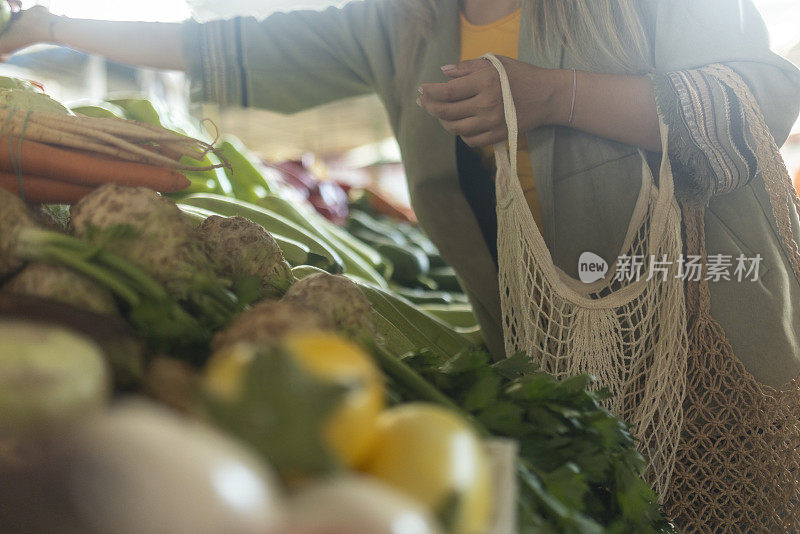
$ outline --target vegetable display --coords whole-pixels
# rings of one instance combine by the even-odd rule
[[[11,193],[0,188],[0,337],[14,340],[0,345],[0,443],[22,444],[12,463],[0,448],[0,476],[22,483],[12,512],[0,511],[0,523],[15,526],[14,521],[46,522],[49,503],[57,502],[65,524],[87,532],[262,532],[266,534],[370,533],[467,534],[668,532],[652,492],[642,478],[644,463],[625,425],[601,408],[588,376],[558,382],[539,370],[522,354],[494,364],[483,347],[478,323],[455,275],[418,227],[377,201],[355,200],[340,227],[282,184],[234,138],[224,138],[218,149],[185,134],[200,136],[195,125],[182,123],[141,99],[119,99],[106,107],[76,106],[82,117],[3,107],[7,139],[21,141],[22,159],[12,150],[0,162],[13,178]],[[507,487],[498,487],[497,466],[487,442],[494,437],[517,442],[518,456],[507,461]],[[41,197],[16,166],[34,178],[88,189],[78,197],[55,196],[55,184],[43,184]],[[37,204],[68,201],[70,207],[47,207],[63,219],[60,226],[44,222]],[[493,495],[516,495],[516,513],[502,515]],[[38,483],[51,481],[45,500],[22,482]],[[86,335],[102,323],[113,335]],[[47,161],[54,151],[68,151],[57,163]],[[220,155],[230,163],[224,170],[213,161]],[[25,116],[34,135],[23,134]],[[26,197],[12,193],[22,183]]]
[[[343,271],[343,263],[341,257],[328,244],[282,216],[258,206],[219,195],[207,194],[197,194],[181,199],[180,208],[185,210],[185,206],[204,209],[216,214],[227,216],[241,216],[261,225],[270,233],[302,243],[319,259],[315,264],[333,273],[337,273]]]
[[[405,398],[431,400],[444,393],[473,417],[479,427],[492,434],[513,438],[520,443],[519,475],[521,532],[551,531],[576,533],[591,532],[669,532],[671,527],[660,517],[654,493],[640,477],[645,462],[635,449],[633,440],[624,424],[600,407],[599,401],[603,393],[588,392],[591,377],[577,376],[561,383],[540,370],[522,354],[491,365],[487,352],[468,349],[446,360],[428,350],[407,354],[402,358],[419,376],[407,372],[401,389]]]
[[[285,297],[286,302],[293,303],[316,312],[323,317],[329,327],[351,337],[358,339],[370,339],[374,337],[375,329],[373,311],[368,300],[364,295],[357,284],[345,276],[325,273],[316,273],[301,279],[290,288]]]

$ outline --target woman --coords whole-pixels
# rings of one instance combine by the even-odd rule
[[[466,47],[475,44],[476,32],[501,24],[511,33],[511,45],[492,42],[481,51],[503,54],[524,139],[519,178],[526,183],[526,197],[557,267],[576,277],[579,255],[590,250],[612,265],[622,244],[641,180],[639,148],[660,153],[659,116],[667,123],[678,194],[689,203],[706,207],[705,236],[709,253],[762,258],[757,282],[722,280],[711,284],[711,308],[748,372],[765,385],[780,386],[800,374],[800,287],[779,241],[751,141],[760,126],[749,123],[741,111],[742,101],[725,80],[743,80],[778,145],[786,139],[800,106],[800,74],[794,66],[770,52],[766,30],[750,0],[522,0],[375,0],[350,3],[340,9],[274,15],[261,22],[248,18],[206,23],[162,24],[69,20],[36,8],[26,11],[0,39],[0,52],[6,53],[36,42],[56,42],[124,62],[189,72],[193,97],[227,104],[262,107],[289,113],[345,97],[374,92],[382,99],[403,154],[412,202],[420,223],[458,274],[474,306],[489,347],[498,359],[504,355],[497,275],[496,240],[491,163],[481,153],[507,136],[497,71]],[[795,212],[791,224],[800,231]]]

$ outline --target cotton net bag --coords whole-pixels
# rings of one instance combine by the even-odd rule
[[[574,279],[555,266],[524,198],[516,172],[517,134],[516,115],[507,77],[501,63],[491,55],[485,56],[500,73],[510,145],[495,144],[497,173],[498,261],[505,348],[508,355],[522,351],[558,378],[589,372],[612,394],[604,403],[613,414],[628,422],[648,465],[646,474],[670,518],[684,532],[800,532],[800,382],[792,381],[777,390],[758,383],[735,356],[722,328],[710,315],[710,297],[704,269],[699,282],[684,284],[679,258],[682,252],[681,210],[684,218],[686,253],[701,255],[704,268],[706,263],[702,209],[678,204],[674,196],[674,184],[668,154],[667,127],[660,124],[663,153],[657,187],[644,157],[642,185],[619,257],[643,257],[641,276],[618,276],[616,265],[603,279],[588,285]],[[800,210],[800,204],[777,148],[744,82],[724,69],[715,75],[724,78],[745,106],[746,120],[759,130],[757,155],[772,202],[773,214],[796,276],[800,279],[800,256],[789,220],[790,209]]]
[[[667,493],[682,426],[687,364],[686,315],[683,282],[676,274],[682,249],[681,212],[673,194],[673,178],[668,157],[663,157],[657,186],[643,153],[641,186],[620,256],[643,258],[641,276],[618,276],[616,265],[602,279],[586,284],[569,276],[555,265],[527,204],[517,174],[517,134],[516,113],[506,74],[501,63],[494,56],[486,55],[500,74],[508,133],[509,147],[502,143],[495,144],[499,281],[506,355],[525,352],[546,371],[559,378],[585,373],[597,377],[597,386],[607,388],[611,395],[604,403],[607,409],[631,425],[631,430],[648,462],[647,476],[662,499]],[[667,130],[662,124],[661,131],[666,154]],[[653,275],[648,277],[653,257],[660,263],[652,266]]]
[[[704,272],[699,281],[687,284],[688,335],[689,347],[684,422],[670,487],[664,504],[667,512],[683,532],[748,532],[769,533],[800,532],[800,381],[796,378],[776,389],[758,382],[735,355],[723,329],[712,317],[709,287]],[[726,86],[742,105],[744,124],[750,124],[755,138],[753,148],[770,200],[775,226],[795,277],[800,282],[800,255],[797,236],[793,235],[790,216],[800,214],[800,202],[777,146],[751,92],[743,80],[730,69],[721,65],[712,65],[703,69]],[[701,255],[703,267],[707,258],[704,227],[704,209],[683,202],[686,254]]]

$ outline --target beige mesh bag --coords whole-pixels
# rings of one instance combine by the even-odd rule
[[[640,276],[634,268],[626,271],[615,264],[603,278],[589,285],[572,278],[555,265],[525,200],[517,174],[517,133],[516,114],[506,74],[500,62],[494,56],[486,55],[500,74],[508,130],[509,148],[503,143],[495,144],[498,238],[499,283],[506,354],[526,352],[546,371],[560,378],[587,372],[597,377],[599,386],[607,388],[611,394],[605,405],[612,413],[629,423],[643,453],[648,460],[648,478],[662,499],[669,485],[682,425],[687,362],[686,319],[683,281],[677,271],[682,250],[681,213],[673,194],[673,178],[668,157],[662,159],[658,187],[642,153],[642,184],[619,258],[641,258]],[[667,129],[662,124],[661,131],[666,155]]]
[[[500,72],[509,136],[509,150],[502,144],[496,145],[499,274],[506,352],[524,351],[557,377],[590,372],[613,393],[606,407],[630,424],[649,463],[648,474],[668,514],[682,532],[706,533],[777,533],[800,532],[800,376],[775,389],[757,382],[736,357],[722,327],[710,315],[710,294],[705,270],[704,209],[683,204],[686,254],[702,256],[699,282],[689,282],[684,289],[681,273],[668,271],[667,280],[644,277],[632,282],[616,279],[615,270],[594,284],[584,284],[565,275],[554,264],[526,204],[516,174],[516,116],[505,71],[494,56],[486,56]],[[746,83],[728,68],[710,66],[705,68],[726,84],[742,104],[745,122],[754,129],[756,158],[771,201],[773,219],[795,276],[800,282],[800,254],[797,236],[793,234],[790,215],[800,213],[800,203],[778,149]],[[663,258],[675,264],[681,251],[680,214],[673,196],[673,180],[667,156],[667,130],[662,123],[663,158],[657,189],[645,163],[642,186],[620,257]]]
[[[704,275],[687,286],[687,308],[689,316],[689,352],[683,429],[670,488],[665,503],[665,510],[683,532],[716,532],[781,533],[800,532],[800,382],[797,378],[776,389],[759,383],[744,367],[735,355],[723,329],[712,317],[709,287]],[[734,72],[719,66],[705,68],[734,91],[742,106],[746,124],[752,125],[756,157],[771,203],[774,220],[795,276],[800,282],[800,254],[790,221],[790,213],[800,213],[800,203],[778,149],[748,87]],[[704,209],[683,205],[687,253],[701,255],[705,266]]]

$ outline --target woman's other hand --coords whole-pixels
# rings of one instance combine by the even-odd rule
[[[416,102],[427,112],[437,118],[446,130],[461,137],[467,145],[474,147],[487,146],[507,139],[508,134],[505,120],[499,74],[490,62],[483,59],[476,59],[442,67],[443,73],[452,79],[443,83],[427,83],[420,86],[421,94]],[[572,81],[572,71],[541,68],[503,56],[498,56],[507,72],[516,109],[519,132],[525,132],[546,124],[564,124],[568,121],[571,101]]]
[[[21,49],[31,45],[49,40],[49,27],[52,16],[47,9],[41,6],[35,6],[31,8],[15,13],[11,23],[0,36],[0,55],[9,55]],[[18,2],[8,1],[12,8],[19,7]]]

